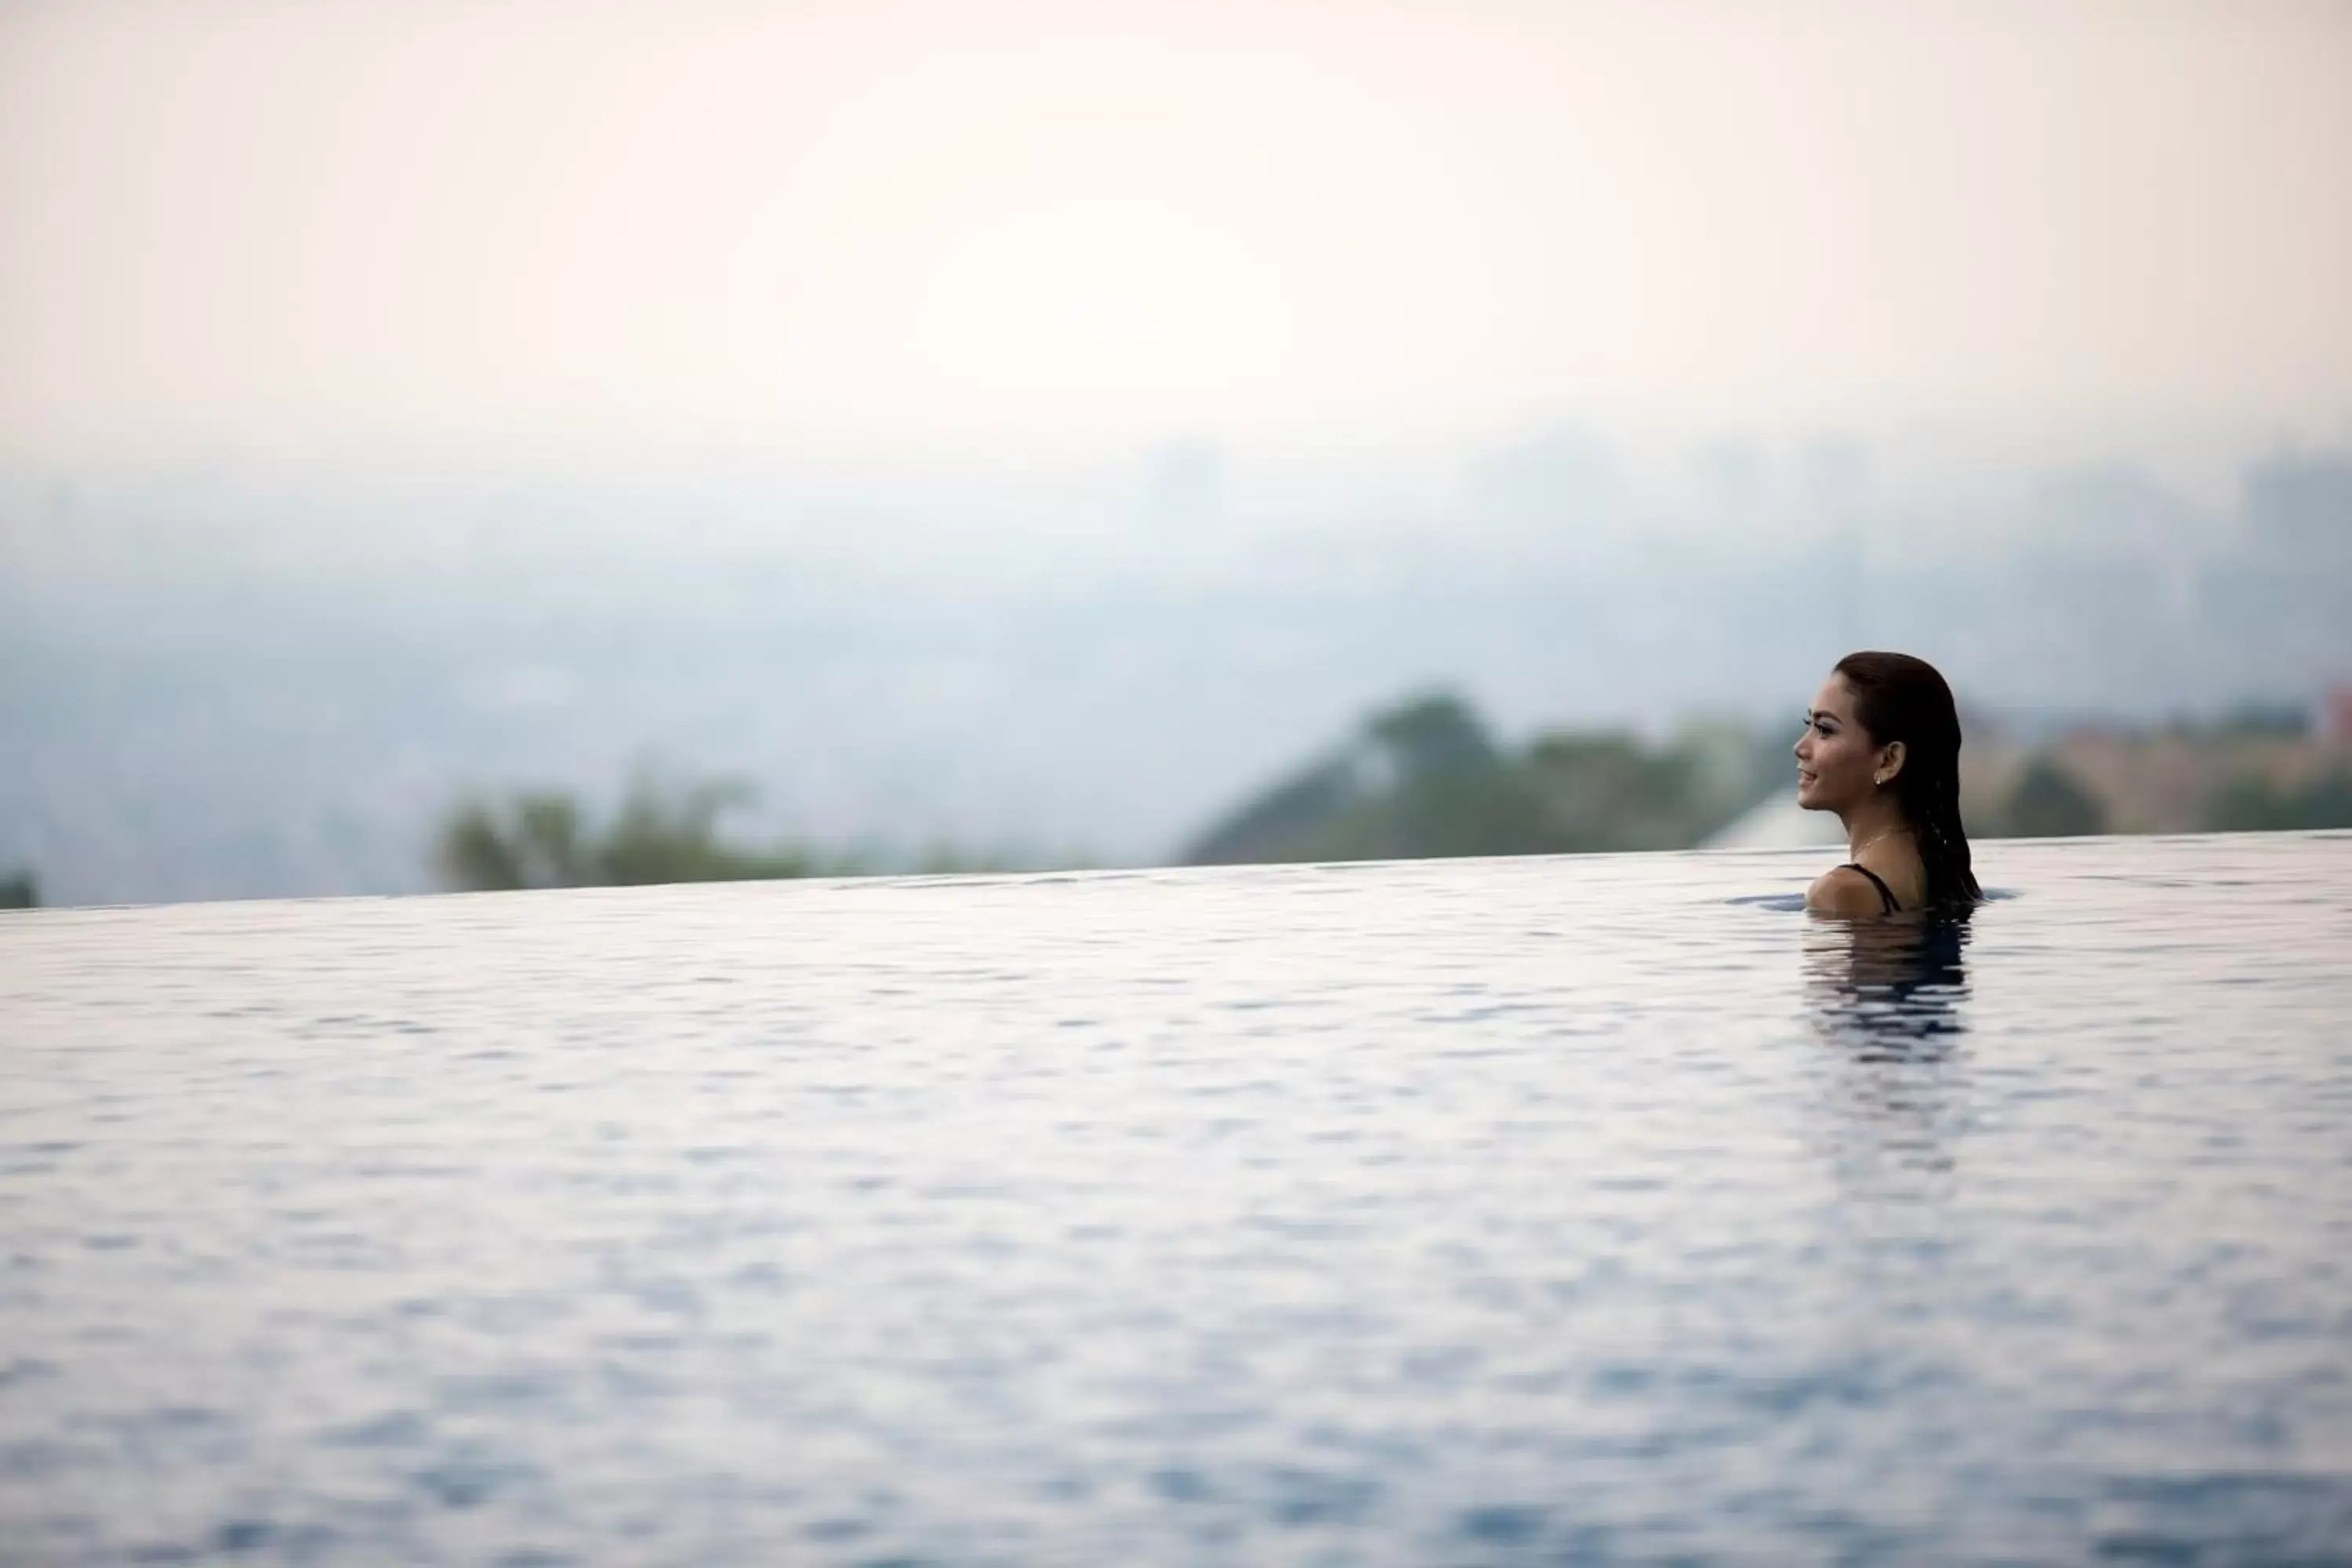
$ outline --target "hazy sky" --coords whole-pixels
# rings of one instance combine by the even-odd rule
[[[2062,429],[2189,424],[2327,440],[2352,435],[2352,5],[1139,5],[572,3],[0,0],[0,457],[46,462],[437,447],[524,452],[751,447],[864,450],[945,439],[1057,441],[1491,428],[1565,408],[1675,421],[1847,424],[1916,417]]]

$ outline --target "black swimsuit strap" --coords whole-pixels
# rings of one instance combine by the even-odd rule
[[[1844,868],[1855,870],[1866,878],[1877,889],[1884,902],[1884,912],[1891,914],[1900,910],[1900,903],[1886,883],[1874,873],[1857,863],[1848,862]]]

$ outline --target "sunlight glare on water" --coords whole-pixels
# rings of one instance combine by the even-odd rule
[[[2343,1562],[2352,1535],[2352,835],[1981,845],[1979,871],[2001,897],[1960,931],[1823,923],[1791,906],[1821,854],[1549,858],[735,886],[35,912],[0,923],[0,1559],[1056,1563],[2086,1557]]]

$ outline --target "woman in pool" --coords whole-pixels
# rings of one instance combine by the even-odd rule
[[[1849,862],[1821,875],[1808,891],[1808,907],[1834,915],[1866,918],[1928,908],[1938,912],[1962,912],[1980,899],[1958,803],[1958,759],[1961,740],[1954,700],[1941,674],[1923,660],[1894,652],[1857,652],[1840,660],[1813,700],[1805,731],[1796,744],[1800,806],[1836,813],[1848,832]]]

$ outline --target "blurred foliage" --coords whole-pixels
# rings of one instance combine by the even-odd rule
[[[787,844],[759,849],[722,842],[717,825],[726,811],[749,802],[749,790],[732,782],[708,782],[675,789],[641,778],[631,785],[615,816],[600,829],[587,823],[575,799],[560,792],[525,792],[500,802],[466,801],[447,814],[437,835],[435,859],[444,880],[454,889],[478,890],[779,879],[851,872],[854,865],[825,863],[802,847]]]
[[[559,791],[525,791],[498,801],[466,800],[446,814],[436,837],[434,860],[445,886],[462,890],[635,885],[866,875],[884,872],[923,875],[998,871],[1014,868],[1009,857],[969,852],[948,843],[933,843],[911,856],[821,852],[790,841],[758,847],[729,842],[720,834],[719,821],[728,812],[751,804],[753,792],[740,781],[712,779],[677,786],[642,774],[628,786],[618,811],[601,826],[589,823],[575,797]]]
[[[2217,831],[2301,830],[2352,827],[2352,773],[2333,772],[2299,787],[2280,786],[2253,777],[2231,783],[2215,796],[2209,808],[2209,826]]]
[[[2057,760],[2044,754],[2030,762],[1994,821],[1984,829],[1987,837],[2040,837],[2095,836],[2106,831],[2107,813],[2102,803]]]
[[[1181,851],[1193,864],[1354,860],[1689,848],[1789,783],[1788,739],[1727,725],[1691,727],[1661,742],[1622,732],[1557,731],[1514,748],[1497,740],[1475,708],[1454,694],[1434,691],[1375,712],[1347,740],[1249,798]],[[742,784],[717,781],[671,787],[640,777],[608,820],[592,823],[573,795],[549,790],[459,803],[441,822],[434,858],[446,886],[478,890],[860,875],[880,872],[950,873],[1008,870],[1022,861],[935,845],[911,857],[823,852],[793,841],[750,847],[721,836],[721,818],[751,799]],[[1983,837],[2090,836],[2112,830],[2114,785],[2090,783],[2051,748],[2028,758],[2008,795],[1970,826]],[[2352,773],[2340,769],[2294,788],[2246,777],[2204,798],[2205,826],[2218,830],[2352,827]],[[35,900],[28,871],[0,881],[0,907]],[[2267,735],[2286,733],[2284,717],[2239,715]]]
[[[38,908],[40,904],[37,879],[30,868],[21,867],[0,876],[0,910],[26,910]]]
[[[1185,848],[1182,858],[1192,863],[1346,860],[1689,847],[1722,826],[1780,783],[1787,765],[1780,743],[1759,744],[1737,731],[1692,731],[1660,747],[1621,734],[1565,733],[1542,736],[1517,752],[1498,744],[1474,709],[1451,693],[1427,694],[1373,715],[1348,742],[1258,794]]]

